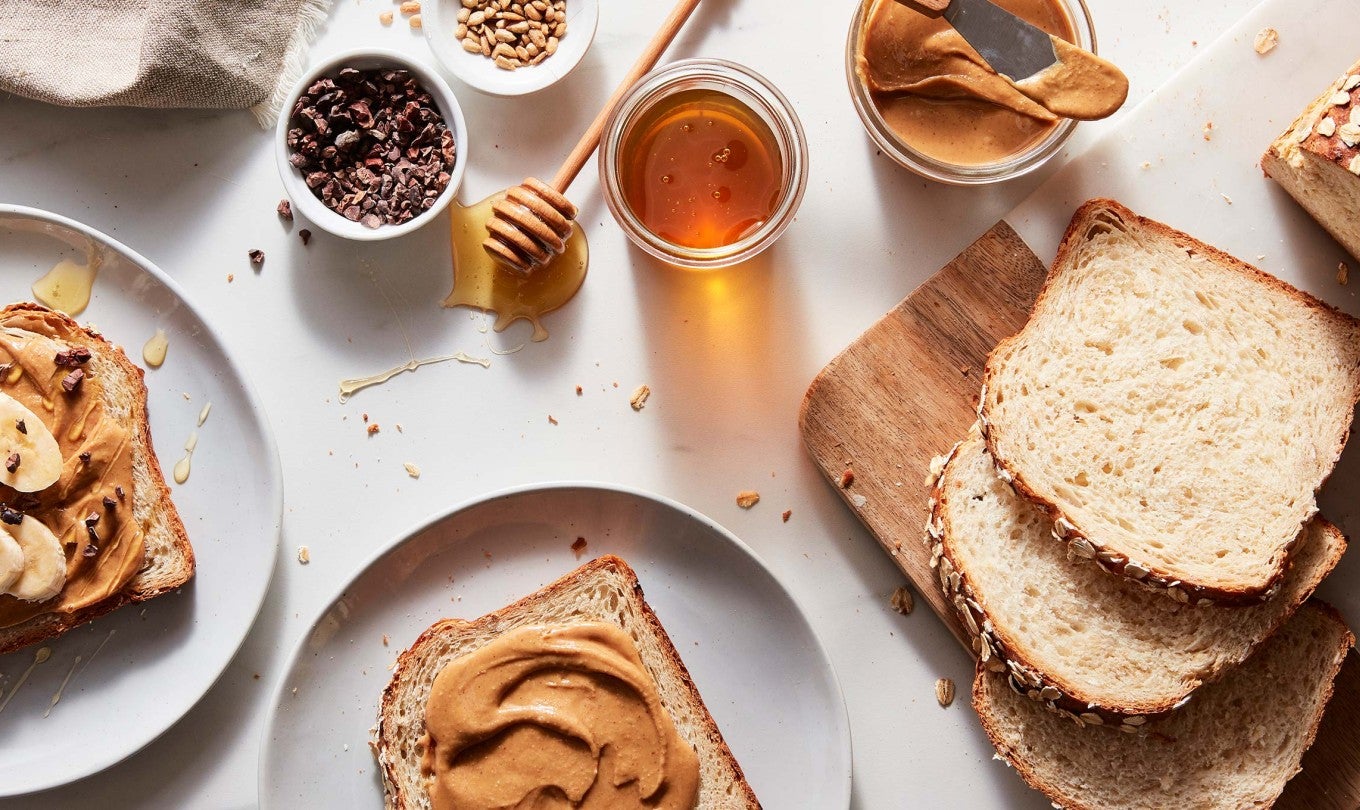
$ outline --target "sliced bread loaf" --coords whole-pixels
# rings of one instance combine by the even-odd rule
[[[1359,61],[1315,99],[1282,135],[1271,144],[1261,161],[1262,171],[1278,183],[1356,258],[1360,260],[1360,219],[1355,215],[1360,209],[1360,65]]]
[[[1360,392],[1360,322],[1236,259],[1109,200],[1091,200],[1076,212],[1029,321],[1021,332],[998,345],[988,361],[979,411],[985,437],[1003,478],[1049,513],[1058,534],[1110,571],[1160,587],[1180,602],[1222,601],[1240,604],[1271,597],[1284,574],[1290,548],[1316,510],[1315,495],[1341,454]]]
[[[18,329],[48,337],[67,347],[83,347],[91,352],[86,373],[99,380],[105,411],[131,429],[133,491],[129,495],[135,520],[142,534],[144,549],[141,567],[119,593],[73,613],[42,613],[22,623],[0,629],[0,654],[60,635],[126,604],[143,602],[185,585],[195,573],[195,558],[184,525],[172,501],[153,446],[147,412],[147,391],[143,381],[144,372],[130,361],[122,349],[63,314],[33,303],[18,303],[0,309],[0,327]]]
[[[670,714],[681,737],[694,747],[700,762],[698,810],[761,807],[665,631],[644,598],[635,573],[622,559],[604,555],[511,605],[472,621],[445,618],[431,626],[399,657],[391,679],[382,696],[373,745],[385,791],[386,806],[392,810],[427,810],[431,805],[420,766],[426,704],[435,678],[447,663],[484,646],[508,630],[531,625],[610,622],[624,629],[632,638],[648,672],[655,679],[663,705]]]
[[[929,533],[948,599],[973,637],[975,648],[987,669],[1004,674],[1018,691],[1090,724],[1139,722],[1181,706],[1202,684],[1221,678],[1285,621],[1337,564],[1347,544],[1338,528],[1318,517],[1310,521],[1278,595],[1266,602],[1244,607],[1186,605],[1173,601],[1137,582],[1109,575],[1071,554],[1070,547],[1052,538],[1052,523],[1045,513],[1000,481],[983,439],[975,431],[952,451],[936,484]]]
[[[1340,668],[1355,638],[1331,606],[1310,600],[1248,660],[1221,681],[1204,687],[1200,696],[1187,707],[1144,729],[1145,733],[1122,734],[1112,728],[1083,728],[1012,691],[1004,676],[980,668],[974,683],[973,704],[999,755],[1033,787],[1047,794],[1056,806],[1076,810],[1189,808],[1220,810],[1270,806],[1300,768],[1301,759],[1313,740]]]

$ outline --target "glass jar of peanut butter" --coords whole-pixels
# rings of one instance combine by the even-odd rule
[[[1016,90],[1012,84],[995,73],[948,23],[895,0],[862,0],[850,27],[846,50],[846,68],[852,99],[869,136],[881,150],[899,164],[929,179],[956,185],[985,184],[1021,176],[1038,168],[1059,152],[1078,122],[1057,117]],[[996,4],[1053,35],[1091,52],[1097,50],[1092,20],[1083,0],[993,0]]]

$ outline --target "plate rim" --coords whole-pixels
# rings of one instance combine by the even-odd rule
[[[838,747],[843,751],[847,766],[845,774],[841,777],[843,806],[849,808],[852,797],[854,762],[849,713],[840,679],[826,648],[803,607],[782,580],[754,550],[732,532],[700,511],[666,496],[637,487],[608,482],[584,479],[563,479],[504,487],[467,498],[431,513],[415,522],[380,546],[357,566],[352,575],[345,579],[319,608],[300,636],[294,642],[271,690],[265,716],[261,722],[259,751],[257,758],[257,806],[262,807],[267,787],[266,782],[269,736],[291,672],[303,653],[307,642],[318,623],[353,586],[387,555],[426,531],[471,509],[500,500],[537,493],[564,490],[592,490],[612,494],[620,494],[655,503],[696,521],[723,538],[767,575],[792,606],[794,616],[807,627],[814,651],[829,675],[836,699],[833,704],[838,711]]]
[[[176,281],[143,255],[101,231],[64,215],[29,206],[0,202],[0,217],[19,217],[53,224],[81,234],[116,253],[167,288],[192,315],[204,325],[206,335],[225,360],[227,372],[235,377],[244,395],[252,419],[265,445],[266,462],[264,470],[273,484],[267,509],[275,519],[266,571],[253,612],[244,632],[233,644],[221,667],[173,720],[145,735],[135,735],[131,749],[106,756],[92,756],[81,758],[84,764],[57,778],[28,783],[15,789],[8,786],[0,787],[0,798],[13,798],[61,787],[98,774],[138,754],[185,718],[219,682],[253,632],[273,585],[282,537],[284,481],[276,437],[266,411],[252,381],[229,350],[220,330]]]

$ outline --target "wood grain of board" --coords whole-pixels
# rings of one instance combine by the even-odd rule
[[[853,485],[837,490],[964,646],[967,638],[945,603],[929,565],[929,550],[923,542],[927,495],[925,480],[931,458],[944,452],[964,437],[973,420],[986,357],[999,340],[1020,330],[1046,275],[1046,269],[1008,224],[997,224],[856,340],[815,378],[805,397],[799,418],[805,443],[818,466],[836,484],[847,467],[855,472]]]
[[[828,364],[809,387],[800,412],[800,427],[808,451],[822,472],[915,588],[971,655],[967,636],[943,598],[923,539],[928,497],[926,478],[932,458],[948,450],[972,425],[986,357],[997,342],[1021,329],[1046,275],[1046,268],[1010,226],[1001,221],[921,286]],[[1360,803],[1360,657],[1353,651],[1345,663],[1314,745],[1303,760],[1303,771],[1290,782],[1276,807],[1288,810],[1354,810]],[[847,468],[855,473],[849,488],[839,485]]]

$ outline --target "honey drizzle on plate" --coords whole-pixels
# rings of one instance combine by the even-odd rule
[[[533,327],[532,341],[546,340],[548,333],[541,323],[542,316],[561,307],[573,297],[584,282],[588,265],[588,246],[583,230],[575,222],[564,252],[549,263],[526,276],[519,275],[501,265],[484,251],[482,244],[487,235],[486,223],[491,219],[493,204],[504,196],[503,191],[470,206],[464,206],[455,200],[450,207],[451,239],[453,258],[453,288],[442,304],[447,308],[465,306],[496,314],[495,331],[501,332],[516,320],[527,320]]]
[[[101,264],[99,252],[91,251],[83,265],[64,259],[31,285],[31,292],[40,303],[73,317],[82,313],[89,303],[93,286]]]

